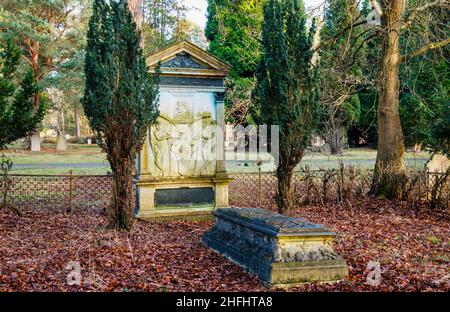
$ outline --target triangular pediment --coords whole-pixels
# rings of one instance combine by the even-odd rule
[[[161,68],[181,68],[190,69],[188,68],[195,69],[212,69],[214,68],[208,65],[209,64],[204,64],[200,61],[194,57],[193,57],[189,54],[185,52],[180,52],[170,59],[161,63]]]
[[[164,48],[147,58],[147,65],[153,70],[159,63],[161,64],[160,68],[162,75],[184,75],[207,76],[212,76],[225,77],[231,68],[232,67],[208,52],[197,46],[187,41],[183,41]]]

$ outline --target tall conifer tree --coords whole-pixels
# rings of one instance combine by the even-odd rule
[[[82,102],[91,126],[97,134],[99,144],[106,153],[114,176],[112,199],[108,212],[111,227],[129,230],[132,226],[134,205],[133,196],[133,179],[135,158],[142,147],[149,125],[154,123],[158,115],[157,105],[158,99],[158,75],[150,76],[140,46],[140,35],[136,27],[133,17],[128,8],[126,0],[114,1],[95,0],[93,6],[93,12],[89,26],[85,68],[86,78],[85,94]]]
[[[262,30],[263,46],[263,55],[258,69],[257,78],[258,82],[253,94],[255,102],[260,108],[261,116],[255,116],[259,122],[269,125],[279,125],[280,135],[279,157],[277,171],[278,183],[276,199],[280,214],[284,213],[294,205],[294,190],[291,184],[294,169],[301,160],[310,141],[312,132],[316,129],[320,113],[318,78],[318,68],[312,64],[313,54],[312,48],[314,32],[314,22],[309,34],[306,27],[306,17],[303,2],[298,0],[268,0],[264,6],[264,21]]]
[[[10,39],[6,39],[4,42],[0,42],[0,149],[6,148],[6,145],[26,136],[31,133],[44,117],[47,106],[42,105],[36,110],[34,106],[34,95],[39,89],[36,85],[32,70],[27,70],[23,78],[19,78],[18,67],[22,56],[18,47],[14,45]],[[21,79],[20,84],[15,82]]]
[[[260,38],[262,19],[263,21],[262,3],[266,0],[208,0],[208,18],[205,31],[206,36],[209,41],[209,51],[221,59],[232,65],[232,69],[229,74],[226,80],[226,86],[227,90],[225,100],[227,121],[238,124],[246,125],[253,122],[249,113],[250,110],[254,109],[251,99],[251,93],[255,83],[255,73],[257,69],[261,53],[261,42]]]

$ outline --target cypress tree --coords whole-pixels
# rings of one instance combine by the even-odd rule
[[[279,212],[284,213],[294,205],[294,190],[291,184],[294,169],[301,160],[310,141],[312,132],[316,129],[320,113],[318,75],[318,68],[312,64],[313,54],[312,48],[314,31],[314,23],[308,34],[306,26],[306,17],[303,2],[298,0],[268,0],[264,5],[264,21],[262,29],[263,47],[263,54],[257,73],[257,85],[253,94],[255,102],[260,108],[260,115],[255,117],[259,122],[269,125],[278,125],[280,136],[279,156],[273,155],[278,158],[277,173],[278,182],[276,198]]]
[[[205,35],[209,41],[209,51],[221,59],[232,65],[232,68],[226,80],[226,86],[227,90],[225,99],[226,113],[227,121],[234,123],[246,125],[254,122],[251,118],[250,110],[254,109],[251,99],[251,93],[255,83],[255,73],[257,69],[261,53],[260,33],[263,18],[262,5],[265,0],[208,0],[208,18],[205,31]]]
[[[126,0],[114,1],[95,0],[93,6],[93,14],[90,20],[86,52],[85,71],[86,76],[85,91],[82,103],[92,128],[96,133],[98,143],[106,153],[112,170],[114,179],[112,193],[112,200],[107,212],[111,227],[130,230],[134,216],[133,185],[134,163],[137,155],[141,149],[149,126],[155,122],[158,115],[157,103],[158,99],[158,74],[150,76],[140,46],[140,36]]]

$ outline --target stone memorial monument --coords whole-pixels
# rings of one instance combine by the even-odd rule
[[[210,231],[205,233],[203,239],[207,246],[222,254],[249,272],[257,275],[266,286],[277,287],[289,287],[311,282],[328,282],[341,280],[348,275],[348,268],[344,259],[337,255],[332,248],[332,241],[335,234],[324,226],[310,223],[303,219],[296,219],[264,210],[252,208],[227,208],[214,210],[215,225]]]
[[[426,199],[432,199],[433,195],[432,194],[435,187],[442,184],[436,185],[441,178],[445,176],[450,167],[450,160],[447,155],[441,154],[434,154],[430,160],[426,163],[425,168],[427,175],[427,187],[428,191],[426,195]],[[445,193],[445,188],[443,190]],[[440,191],[436,191],[439,193]],[[434,194],[437,195],[439,194]]]
[[[450,165],[450,159],[446,156],[448,155],[438,154],[434,154],[430,160],[426,163],[426,170],[431,173],[437,173],[442,174],[446,172],[449,169]]]
[[[190,42],[185,41],[169,46],[150,56],[146,61],[152,72],[160,64],[160,99],[159,106],[160,114],[156,124],[148,129],[147,137],[137,162],[137,201],[138,217],[143,219],[188,218],[202,218],[210,216],[215,207],[228,207],[228,185],[230,181],[225,170],[224,151],[224,79],[230,70],[230,66]]]

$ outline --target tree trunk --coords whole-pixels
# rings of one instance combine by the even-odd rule
[[[333,127],[329,129],[328,134],[327,140],[330,147],[330,151],[332,155],[338,155],[343,154],[344,141],[345,135],[345,128],[341,127]]]
[[[79,113],[77,108],[75,104],[74,106],[74,110],[75,128],[76,136],[78,140],[79,140],[81,136],[80,129]]]
[[[382,48],[379,71],[379,95],[378,118],[378,147],[374,178],[371,193],[380,196],[384,196],[390,199],[401,198],[403,188],[402,183],[405,176],[405,168],[404,157],[405,151],[404,138],[401,126],[399,110],[399,71],[401,60],[399,41],[399,35],[401,24],[401,18],[404,8],[404,0],[382,0],[381,5],[383,10],[382,23]]]
[[[29,55],[29,61],[32,68],[35,79],[36,85],[40,80],[42,78],[43,72],[39,73],[39,67],[40,45],[40,41],[34,41],[27,39],[25,43],[27,47]],[[40,125],[38,125],[33,133],[29,137],[29,150],[33,152],[40,152],[41,150]],[[35,111],[38,111],[40,103],[39,98],[39,91],[36,91],[33,97],[33,103]]]
[[[291,210],[294,206],[294,188],[292,184],[293,171],[294,167],[282,168],[278,166],[277,173],[277,182],[278,180],[276,199],[279,213],[282,214],[287,212]]]
[[[113,197],[107,213],[110,223],[110,228],[131,230],[134,218],[134,206],[135,208],[133,189],[133,174],[134,164],[133,160],[130,158],[124,160],[118,164],[114,171],[112,195]]]
[[[339,144],[334,144],[330,143],[330,151],[331,155],[339,155],[343,154],[342,151],[341,146],[340,148]]]
[[[128,6],[132,14],[137,27],[138,31],[141,32],[143,21],[143,0],[128,0]],[[140,42],[140,46],[143,50],[144,46],[144,42],[142,34],[141,35]]]
[[[33,132],[29,136],[29,150],[33,152],[40,152],[41,150],[41,144],[40,129],[40,125],[38,124]],[[39,109],[39,94],[37,91],[34,95],[34,100],[33,100],[35,112]]]
[[[18,207],[13,204],[10,204],[8,200],[9,198],[9,192],[11,188],[12,182],[10,178],[8,173],[9,169],[5,168],[4,167],[2,174],[2,180],[0,180],[2,183],[2,192],[3,192],[2,196],[3,200],[0,204],[0,210],[5,209],[9,209],[16,213],[19,216],[24,216],[24,214]],[[3,156],[0,160],[3,161],[4,159],[4,154]]]

